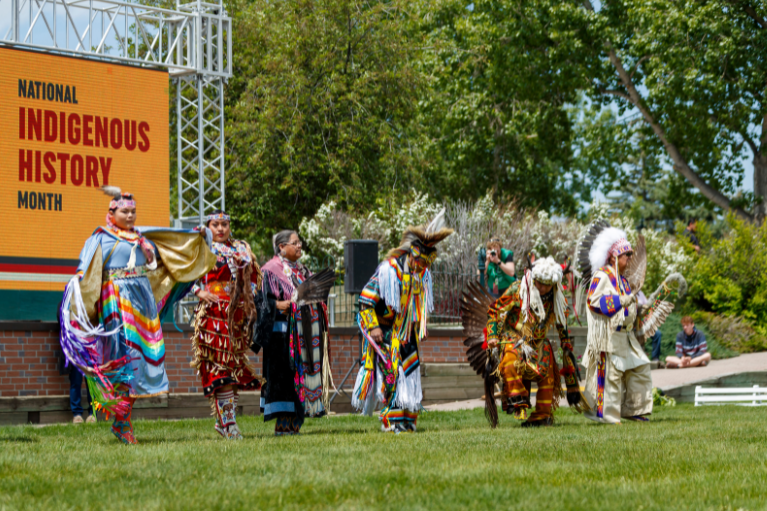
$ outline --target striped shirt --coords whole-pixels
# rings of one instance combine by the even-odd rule
[[[683,331],[677,334],[676,343],[676,356],[680,358],[686,356],[693,358],[703,355],[707,352],[707,347],[705,335],[694,327],[693,334],[689,336]]]

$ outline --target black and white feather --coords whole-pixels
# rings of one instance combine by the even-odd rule
[[[466,354],[468,362],[478,375],[485,377],[488,359],[488,351],[482,348],[485,341],[484,332],[487,324],[488,312],[495,299],[479,282],[471,281],[463,292],[461,303],[461,314],[463,326],[464,344],[467,349]]]
[[[105,185],[100,188],[103,193],[111,197],[116,200],[120,200],[122,196],[122,192],[120,188],[115,186],[109,186]]]
[[[577,258],[576,265],[584,281],[590,281],[594,271],[600,268],[593,268],[590,256],[591,250],[594,243],[598,236],[606,229],[610,228],[610,224],[603,218],[592,223],[586,230],[578,245],[576,252]]]
[[[330,290],[333,286],[335,282],[335,273],[333,269],[329,267],[321,271],[312,275],[308,278],[296,288],[297,294],[296,304],[299,307],[320,302],[326,302],[328,298]]]

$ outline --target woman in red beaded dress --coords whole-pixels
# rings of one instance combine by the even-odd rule
[[[195,311],[193,344],[194,348],[194,358],[191,365],[196,368],[201,379],[204,393],[211,401],[216,420],[215,429],[226,439],[243,439],[235,420],[239,391],[260,389],[262,381],[251,365],[247,355],[251,341],[253,325],[256,319],[254,295],[261,285],[261,271],[247,243],[231,237],[230,218],[225,212],[218,210],[207,217],[206,227],[211,232],[213,240],[210,248],[217,258],[216,266],[196,283],[194,291],[200,301]]]

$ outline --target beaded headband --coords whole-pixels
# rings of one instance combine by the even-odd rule
[[[622,238],[617,241],[610,247],[609,254],[617,257],[627,253],[633,252],[632,246],[626,238]]]
[[[119,199],[112,199],[110,202],[109,209],[111,210],[123,208],[136,208],[136,203],[133,198],[126,198],[125,196],[130,197],[130,194],[125,193],[124,196]]]
[[[214,220],[225,221],[230,221],[230,216],[226,213],[220,212],[222,213],[217,213],[208,215],[206,219],[208,223],[209,222]]]

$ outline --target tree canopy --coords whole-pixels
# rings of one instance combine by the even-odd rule
[[[280,2],[260,0],[234,3],[234,77],[227,90],[228,152],[227,167],[227,203],[235,214],[238,229],[263,243],[274,230],[297,227],[302,217],[313,215],[323,202],[333,197],[348,207],[363,207],[385,192],[400,192],[421,184],[419,146],[408,129],[423,87],[423,77],[413,70],[409,38],[402,35],[408,25],[403,1],[386,2],[343,0],[295,0]]]
[[[684,207],[734,212],[742,218],[762,220],[767,206],[767,61],[767,7],[762,3],[737,0],[631,0],[594,2],[577,0],[413,0],[368,1],[354,0],[236,0],[227,6],[234,16],[234,76],[227,88],[227,200],[239,232],[265,245],[273,230],[296,226],[329,199],[350,210],[369,211],[381,203],[418,189],[440,199],[477,199],[487,193],[559,214],[574,215],[598,191],[623,193],[619,207],[643,211],[638,217],[662,227]],[[740,194],[744,176],[743,157],[754,163],[754,194]]]
[[[767,22],[767,7],[762,3],[734,0],[704,1],[628,0],[603,2],[596,9],[590,0],[579,2],[562,2],[558,8],[562,15],[558,20],[567,33],[560,40],[565,44],[582,49],[590,97],[604,104],[617,100],[622,109],[636,108],[644,122],[646,131],[656,142],[657,152],[662,151],[674,170],[716,206],[747,219],[764,218],[764,198],[767,193],[767,105],[764,97],[767,90]],[[744,178],[743,156],[745,147],[750,149],[755,171],[753,204],[732,197]]]

